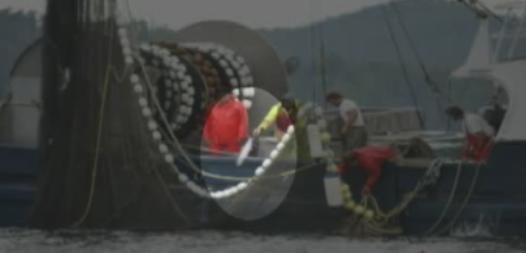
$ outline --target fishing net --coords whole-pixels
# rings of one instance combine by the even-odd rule
[[[315,222],[305,223],[325,211],[322,183],[323,167],[306,160],[296,165],[296,154],[291,158],[290,153],[303,129],[291,127],[279,143],[262,159],[249,159],[245,164],[254,168],[241,176],[223,176],[213,168],[234,168],[235,159],[211,157],[200,146],[203,123],[211,106],[220,98],[218,91],[228,87],[249,110],[256,110],[261,106],[254,94],[254,87],[263,88],[276,98],[285,93],[286,78],[274,53],[269,47],[257,47],[259,38],[247,34],[241,41],[229,39],[225,34],[244,34],[243,28],[230,24],[201,24],[181,32],[177,43],[168,42],[138,45],[124,24],[115,20],[117,1],[107,0],[82,1],[78,0],[49,0],[45,20],[44,69],[42,98],[43,102],[40,137],[41,169],[39,189],[32,219],[33,226],[48,228],[73,227],[103,228],[170,229],[239,224],[250,220],[255,227],[294,224],[290,217],[296,217],[296,225],[314,226]],[[218,34],[225,27],[230,29],[228,33]]]
[[[44,107],[41,126],[42,174],[38,200],[33,219],[34,224],[41,227],[93,226],[102,227],[122,226],[155,228],[182,227],[191,222],[185,213],[192,210],[182,210],[170,192],[170,187],[178,187],[167,183],[169,176],[162,173],[163,163],[145,130],[140,110],[129,86],[127,69],[117,35],[118,29],[113,16],[115,9],[115,1],[69,1],[55,0],[48,2],[45,24],[47,42],[43,64],[45,68],[43,95]],[[185,191],[180,189],[178,198],[185,199],[186,207],[197,207],[201,201],[197,198],[184,198]]]

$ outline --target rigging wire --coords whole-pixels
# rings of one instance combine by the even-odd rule
[[[400,26],[405,36],[408,43],[409,48],[413,53],[418,64],[424,76],[424,80],[428,85],[435,96],[435,98],[438,110],[438,115],[442,115],[444,119],[443,111],[445,110],[445,106],[442,101],[444,94],[440,86],[432,77],[428,69],[427,68],[422,56],[413,38],[410,33],[406,23],[403,18],[400,10],[395,2],[391,1],[390,4],[394,12],[394,15],[397,19]]]
[[[390,2],[390,6],[391,6],[397,19],[408,42],[409,48],[414,54],[417,62],[424,76],[426,83],[430,85],[433,92],[440,94],[443,94],[439,86],[432,78],[420,53],[409,31],[405,21],[403,20],[402,15],[398,7],[395,2]]]
[[[388,16],[388,11],[386,6],[383,6],[382,8],[384,20],[389,33],[390,38],[393,43],[398,60],[403,71],[402,72],[403,76],[408,87],[409,88],[410,96],[414,105],[414,106],[418,108],[418,100],[414,85],[411,80],[410,75],[405,62],[403,58],[400,46],[395,36],[393,28]],[[420,111],[417,108],[417,116],[420,124],[422,126],[426,125]]]

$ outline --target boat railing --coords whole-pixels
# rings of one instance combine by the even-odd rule
[[[365,107],[361,109],[364,118],[366,129],[370,135],[379,136],[384,136],[401,133],[408,132],[422,131],[423,127],[420,123],[418,116],[419,112],[419,109],[414,107],[396,107],[392,108],[380,107]],[[331,134],[337,138],[339,135],[339,130],[342,123],[337,110],[328,110],[325,115],[330,127]]]

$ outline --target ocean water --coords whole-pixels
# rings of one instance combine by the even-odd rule
[[[78,231],[45,232],[33,230],[7,229],[9,230],[0,230],[0,252],[28,252],[49,253],[73,252],[77,253],[88,252],[104,253],[109,252],[126,253],[143,252],[178,253],[182,252],[225,253],[294,252],[303,253],[317,252],[330,253],[348,253],[353,252],[366,253],[370,252],[379,253],[467,253],[473,252],[490,253],[511,253],[526,252],[526,242],[518,238],[512,239],[481,238],[477,239],[457,238],[435,238],[420,240],[406,238],[402,239],[352,239],[341,236],[327,236],[319,234],[296,234],[258,235],[240,232],[200,231],[176,233],[141,233],[94,231],[90,232]]]

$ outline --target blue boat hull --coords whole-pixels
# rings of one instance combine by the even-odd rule
[[[36,182],[38,170],[38,162],[39,158],[38,153],[35,149],[29,148],[18,147],[0,146],[0,161],[2,161],[0,168],[0,226],[6,227],[17,226],[27,226],[30,213],[35,200],[36,186]]]
[[[488,163],[479,169],[480,174],[475,178],[476,166],[472,164],[463,166],[456,195],[436,231],[439,231],[455,220],[455,226],[484,224],[491,233],[502,235],[526,235],[526,185],[523,180],[526,176],[526,160],[523,156],[526,152],[526,143],[503,143],[497,145]],[[307,171],[297,174],[294,182],[283,204],[269,216],[257,221],[241,221],[223,214],[221,222],[213,222],[208,225],[226,228],[245,229],[255,231],[275,230],[275,228],[297,230],[333,230],[341,226],[341,219],[347,215],[343,210],[327,208],[322,180],[325,172],[323,164],[317,164]],[[28,219],[35,201],[37,176],[39,171],[38,152],[31,148],[0,147],[0,158],[3,163],[0,167],[0,227],[29,226]],[[422,196],[415,200],[403,214],[400,221],[405,233],[422,236],[438,220],[447,205],[457,170],[455,164],[442,168],[442,175],[436,186],[424,192]],[[383,208],[389,209],[395,206],[407,192],[411,191],[426,169],[402,168],[391,164],[386,167],[381,180],[374,192]],[[232,168],[233,159],[208,159],[207,166],[213,173],[220,173],[224,167]],[[238,170],[234,176],[249,177],[254,172],[246,167],[254,167],[262,161],[248,161],[245,167]],[[361,186],[360,175],[355,174],[343,179],[349,182],[356,193]],[[230,186],[221,180],[205,182],[211,187],[224,188]],[[477,180],[466,206],[462,204],[474,179]]]
[[[524,180],[526,176],[526,143],[501,143],[496,145],[491,157],[487,164],[480,167],[472,164],[462,166],[457,190],[452,197],[452,189],[457,171],[457,165],[450,165],[442,169],[442,175],[436,187],[426,192],[424,196],[416,200],[407,210],[404,214],[402,221],[406,233],[421,235],[431,232],[435,232],[439,234],[446,234],[455,228],[468,230],[482,226],[484,230],[493,234],[504,235],[526,235],[526,184]],[[413,173],[406,173],[400,172],[398,186],[401,192],[407,192],[409,187],[420,175]],[[439,223],[433,231],[429,230],[435,223]],[[479,170],[479,175],[475,174],[476,170]],[[472,183],[475,187],[470,191]],[[442,215],[444,218],[438,222]],[[450,197],[452,201],[448,204]]]

